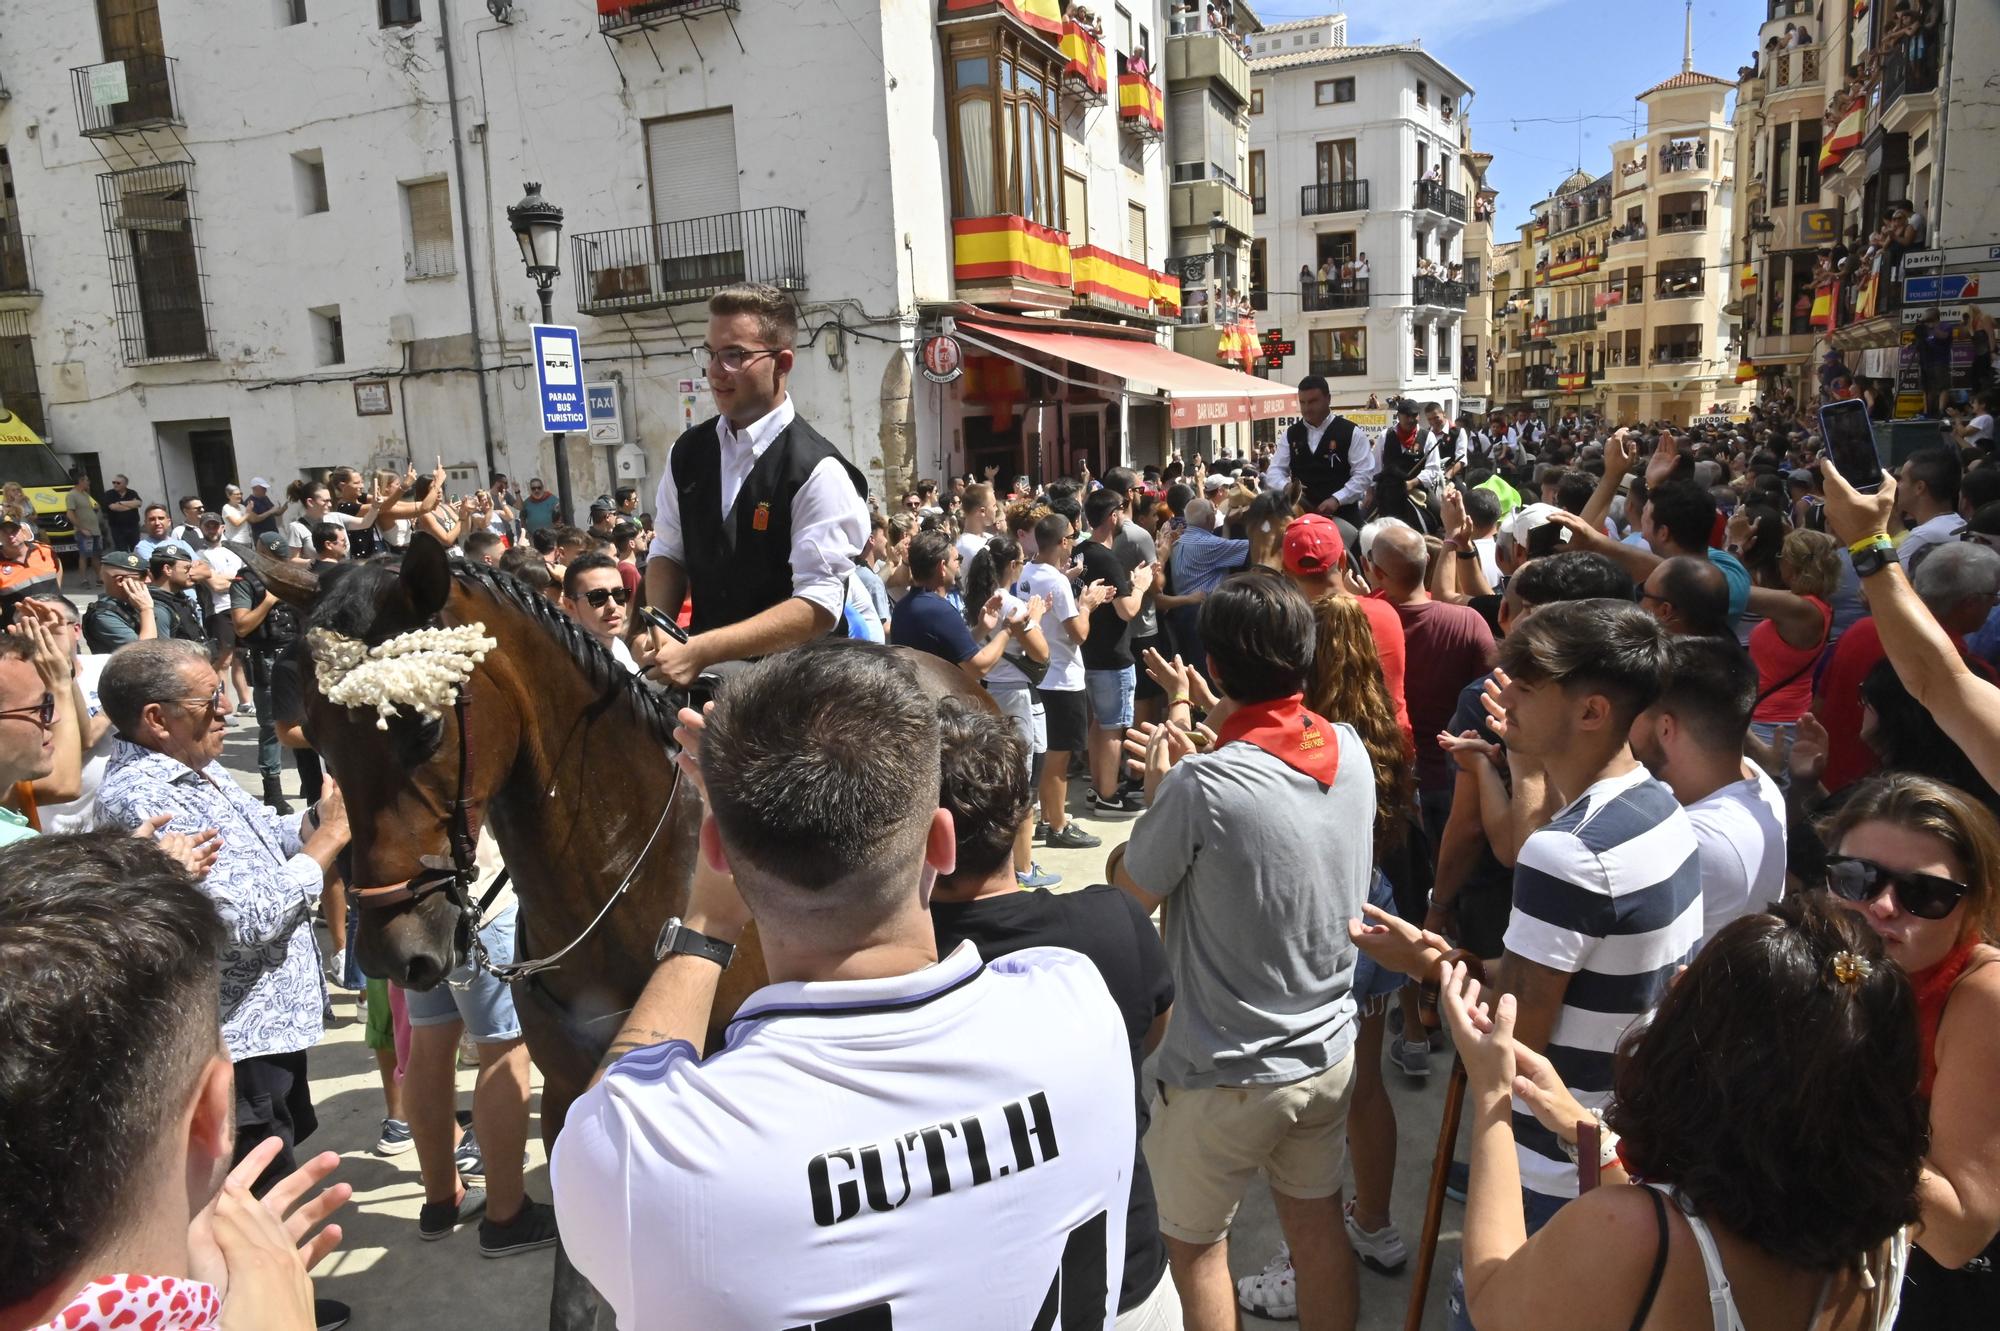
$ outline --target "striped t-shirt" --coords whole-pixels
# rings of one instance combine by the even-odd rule
[[[1702,938],[1703,910],[1697,840],[1673,792],[1636,764],[1629,773],[1599,780],[1525,841],[1516,860],[1513,911],[1504,941],[1508,953],[1572,975],[1546,1051],[1558,1075],[1585,1108],[1601,1108],[1610,1098],[1617,1041],[1634,1021],[1653,1010],[1678,968],[1690,959]],[[1578,1173],[1553,1135],[1516,1099],[1513,1120],[1522,1184],[1529,1191],[1560,1200],[1578,1196]]]

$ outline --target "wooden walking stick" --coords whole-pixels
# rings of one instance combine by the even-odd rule
[[[1416,1269],[1404,1325],[1405,1331],[1421,1331],[1430,1279],[1434,1269],[1446,1188],[1468,1080],[1463,1064],[1454,1054],[1427,1196]],[[1447,954],[1440,963],[1463,962],[1475,978],[1482,978],[1483,971],[1478,959],[1469,952],[1459,949]]]
[[[1404,1326],[1405,1331],[1420,1331],[1439,1238],[1445,1194],[1468,1079],[1463,1064],[1454,1057],[1444,1105],[1440,1130],[1426,1202],[1416,1268]]]

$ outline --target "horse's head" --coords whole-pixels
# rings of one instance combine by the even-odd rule
[[[455,580],[443,545],[421,533],[413,539],[399,566],[377,561],[346,567],[320,587],[303,581],[295,566],[259,565],[273,591],[291,601],[309,600],[304,689],[307,733],[345,799],[352,831],[348,886],[361,903],[359,930],[350,942],[361,969],[413,989],[431,989],[462,961],[464,898],[450,874],[467,862],[490,801],[513,765],[521,734],[517,710],[487,669],[474,669],[482,608]],[[386,660],[365,653],[393,643]]]

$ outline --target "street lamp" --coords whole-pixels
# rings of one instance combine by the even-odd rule
[[[560,242],[564,212],[541,196],[539,182],[527,182],[523,201],[507,208],[507,217],[521,250],[526,272],[537,288],[542,323],[553,324],[552,287],[560,272]],[[573,521],[572,491],[564,432],[557,432],[552,435],[560,516],[565,525]]]
[[[1225,292],[1223,265],[1227,233],[1227,224],[1222,212],[1218,209],[1213,211],[1208,225],[1211,241],[1211,264],[1213,269],[1214,295],[1211,302],[1212,320],[1217,323],[1228,322],[1222,316],[1222,303]]]

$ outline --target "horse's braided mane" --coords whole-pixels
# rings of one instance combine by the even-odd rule
[[[589,682],[602,693],[626,693],[645,728],[662,743],[671,746],[678,713],[672,695],[653,688],[621,665],[611,652],[537,590],[515,576],[482,563],[454,559],[452,577],[461,586],[476,588],[527,617],[564,648]],[[367,564],[346,566],[311,612],[312,625],[366,640],[371,637],[373,613],[384,583],[397,577],[394,564],[369,560]]]

